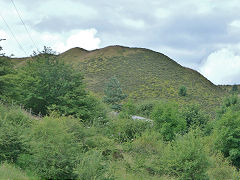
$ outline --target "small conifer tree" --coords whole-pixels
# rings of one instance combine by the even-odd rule
[[[121,88],[120,82],[119,82],[115,76],[113,76],[109,81],[106,86],[104,93],[105,93],[104,100],[104,102],[112,106],[111,107],[111,108],[116,111],[120,111],[121,109],[121,101],[127,97],[126,94],[124,94]]]
[[[235,83],[232,87],[232,93],[234,93],[238,91],[238,87]]]
[[[181,86],[179,89],[179,95],[182,96],[186,96],[187,94],[187,90],[185,86]]]

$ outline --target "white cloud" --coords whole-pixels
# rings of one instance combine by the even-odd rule
[[[161,19],[163,19],[168,17],[172,14],[171,13],[170,11],[163,8],[159,8],[155,10],[155,16]]]
[[[91,50],[99,48],[100,42],[101,42],[100,38],[96,37],[97,31],[96,29],[87,29],[83,30],[82,29],[78,30],[74,30],[66,33],[50,33],[48,32],[42,33],[35,31],[31,31],[31,35],[34,41],[40,50],[42,50],[44,45],[52,48],[53,50],[58,52],[61,53],[71,48],[78,47],[79,47],[83,48],[87,50]],[[0,38],[4,38],[8,39],[6,41],[2,41],[0,45],[3,46],[3,51],[8,55],[12,54],[12,53],[17,57],[22,57],[26,56],[26,54],[19,48],[17,43],[16,42],[13,38],[14,37],[9,37],[10,34],[0,29]],[[17,37],[21,45],[26,52],[28,57],[30,55],[31,55],[33,51],[36,51],[36,49],[32,42],[30,40],[27,34],[22,33],[21,35],[23,35]]]
[[[229,84],[240,83],[240,53],[239,55],[240,50],[239,45],[234,46],[236,47],[231,47],[223,48],[210,54],[207,58],[203,65],[200,68],[200,72],[211,81],[216,84]]]
[[[62,52],[74,47],[79,47],[83,48],[87,50],[91,50],[99,48],[100,40],[100,39],[94,36],[97,34],[97,30],[95,29],[88,29],[86,30],[80,30],[70,35],[66,42],[61,42],[63,41],[56,42],[53,46],[54,49],[59,52]]]
[[[239,34],[240,26],[240,20],[235,20],[231,22],[228,24],[228,32],[231,34]]]
[[[123,19],[123,22],[126,26],[138,29],[141,29],[145,27],[145,24],[143,20],[139,20],[127,19]]]

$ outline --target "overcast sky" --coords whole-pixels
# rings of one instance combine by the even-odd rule
[[[0,43],[3,47],[6,54],[13,54],[18,57],[29,55],[37,48],[42,49],[44,45],[51,47],[58,52],[62,52],[74,47],[80,47],[90,50],[111,45],[118,45],[148,48],[163,53],[176,61],[182,65],[197,70],[214,83],[217,84],[240,84],[240,5],[239,0],[128,0],[14,0],[17,8],[34,42],[32,42],[10,0],[0,0],[1,15],[5,20],[21,45],[24,50],[22,50],[14,39],[3,19],[0,16],[0,38],[6,38],[7,40]]]

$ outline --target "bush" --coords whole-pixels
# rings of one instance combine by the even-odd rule
[[[214,133],[216,137],[215,142],[216,149],[221,151],[224,155],[224,156],[229,158],[236,167],[240,168],[240,149],[239,145],[240,139],[239,135],[240,133],[240,111],[238,112],[231,109],[227,109],[226,114],[222,115],[221,119],[217,120],[214,129]]]
[[[110,120],[109,128],[111,136],[113,136],[117,141],[122,142],[131,141],[134,139],[148,128],[151,127],[151,123],[144,121],[140,120],[124,119],[116,119],[111,121]]]
[[[194,128],[199,127],[204,128],[208,122],[209,117],[205,114],[207,113],[202,112],[199,106],[194,104],[189,104],[191,105],[188,105],[183,109],[181,113],[183,117],[186,121],[187,125],[187,128],[193,127]]]
[[[110,179],[111,175],[109,174],[108,173],[109,166],[106,160],[104,160],[101,152],[95,150],[91,150],[83,155],[80,162],[75,169],[74,173],[75,172],[78,176],[78,179],[85,180],[94,180],[96,179],[101,180],[105,180]]]
[[[179,89],[179,95],[182,96],[186,96],[187,94],[187,88],[185,86],[181,86]]]
[[[12,162],[16,162],[17,159],[20,154],[25,152],[25,145],[24,147],[22,136],[25,131],[27,131],[27,128],[31,126],[32,121],[28,115],[22,110],[19,108],[7,108],[1,105],[0,106],[0,162],[5,161]]]
[[[169,150],[165,152],[165,157],[163,160],[162,164],[164,169],[164,173],[178,178],[183,180],[188,179],[192,179],[201,180],[208,179],[207,175],[207,171],[209,166],[209,162],[208,155],[205,151],[204,148],[201,138],[199,134],[193,131],[190,131],[189,133],[183,136],[178,136],[175,141],[168,145]],[[159,161],[161,160],[160,158]]]
[[[142,102],[137,105],[137,114],[141,115],[145,117],[150,117],[151,113],[154,108],[158,103],[157,101],[145,101],[143,102]]]
[[[82,136],[81,127],[77,121],[73,119],[47,117],[37,123],[33,126],[28,134],[26,134],[25,141],[26,139],[26,144],[29,148],[29,153],[22,156],[18,163],[23,166],[27,169],[31,169],[33,171],[38,175],[43,178],[50,179],[68,179],[77,178],[73,171],[79,161],[79,157],[83,151],[83,146],[80,139],[77,139]]]
[[[232,166],[230,162],[221,155],[223,154],[217,153],[210,157],[211,166],[209,167],[208,172],[209,179],[225,180],[228,179],[238,179],[240,178],[240,174],[239,173],[236,169],[236,168]]]
[[[129,118],[130,118],[130,120],[132,115],[136,115],[136,106],[130,99],[128,102],[123,105],[122,110],[119,114],[120,118]]]
[[[180,133],[184,133],[186,129],[186,122],[182,117],[179,111],[178,112],[178,107],[176,104],[170,103],[159,103],[153,110],[151,117],[154,121],[154,126],[156,130],[160,132],[163,136],[164,140],[169,141],[173,140],[176,134]]]
[[[237,93],[238,91],[238,87],[235,83],[232,87],[231,92],[233,93]]]
[[[236,95],[233,95],[226,97],[223,102],[221,106],[217,111],[217,117],[218,119],[221,118],[224,113],[227,113],[225,112],[229,109],[232,109],[234,111],[239,111],[240,107],[240,98]]]

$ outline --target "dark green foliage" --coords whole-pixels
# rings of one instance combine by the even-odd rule
[[[221,151],[224,155],[225,157],[229,157],[229,158],[236,167],[240,168],[240,145],[239,147],[240,139],[240,111],[235,111],[232,109],[228,109],[222,116],[219,120],[217,120],[215,125],[214,132],[216,137],[215,144],[217,149]]]
[[[182,96],[186,96],[187,94],[187,88],[185,86],[181,86],[179,89],[179,95]]]
[[[160,103],[154,108],[150,118],[154,120],[154,125],[155,129],[161,133],[166,141],[170,141],[174,139],[175,135],[179,133],[184,133],[186,130],[186,122],[184,118],[181,115],[176,104],[172,103]]]
[[[23,143],[22,136],[22,135],[31,124],[31,120],[27,114],[21,110],[17,108],[7,108],[0,105],[0,162],[7,161],[12,162],[16,162],[17,159],[20,154],[25,152],[25,147]]]
[[[6,75],[12,73],[14,71],[12,62],[11,62],[10,58],[4,56],[0,56],[0,76]]]
[[[209,118],[207,114],[207,113],[202,112],[202,111],[198,105],[194,104],[192,104],[185,106],[185,107],[182,112],[181,111],[183,117],[186,121],[187,125],[187,128],[193,127],[194,128],[199,127],[203,128],[205,127],[207,123]]]
[[[6,94],[9,94],[9,89],[7,88],[9,83],[8,80],[5,79],[6,76],[9,76],[14,73],[13,63],[12,65],[10,58],[3,56],[0,55],[0,100],[3,101],[7,101]]]
[[[230,90],[234,93],[238,92],[238,87],[235,83],[232,87],[232,90]]]
[[[104,98],[104,102],[112,106],[111,107],[111,108],[116,111],[120,111],[122,106],[121,104],[122,100],[126,98],[126,96],[123,92],[121,88],[120,84],[116,77],[114,75],[109,81],[106,86],[106,88],[104,92],[105,94]]]
[[[51,105],[61,106],[65,105],[67,101],[72,99],[73,107],[75,104],[74,98],[79,97],[85,97],[86,95],[82,81],[83,79],[82,75],[74,72],[71,66],[65,65],[61,60],[56,58],[55,54],[50,50],[52,49],[45,48],[44,51],[39,54],[35,54],[32,58],[33,59],[28,61],[26,66],[22,68],[18,75],[22,81],[20,86],[21,90],[21,103],[23,102],[25,108],[30,109],[36,114],[40,113],[43,115],[47,114],[48,107],[53,106]],[[64,109],[60,109],[61,113],[72,114]]]

